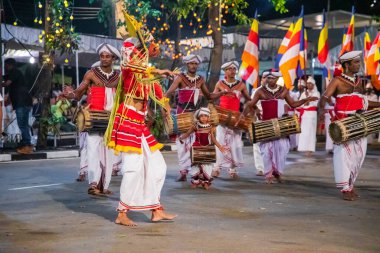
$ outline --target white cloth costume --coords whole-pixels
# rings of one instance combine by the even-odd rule
[[[256,173],[263,173],[264,175],[264,164],[260,149],[260,144],[258,143],[254,143],[253,146],[254,164],[256,169]],[[260,101],[258,101],[258,103],[256,105],[259,110],[262,111],[262,109]],[[256,91],[256,90],[252,90],[252,93],[251,98],[252,100]],[[260,119],[256,119],[257,123],[259,120]]]
[[[325,150],[328,151],[332,151],[333,149],[333,142],[330,136],[329,131],[329,127],[334,116],[335,115],[334,110],[335,98],[333,97],[331,97],[331,106],[330,104],[326,102],[324,109],[325,111],[324,117],[325,131],[326,141],[325,146]]]
[[[300,111],[301,128],[301,132],[299,136],[298,151],[309,151],[314,152],[316,148],[316,140],[317,118],[317,109],[318,101],[311,101],[308,105],[304,105],[298,108],[298,111]],[[301,95],[300,100],[304,99],[308,97],[316,97],[320,98],[320,94],[314,84],[314,89],[308,92],[307,96],[305,91]]]

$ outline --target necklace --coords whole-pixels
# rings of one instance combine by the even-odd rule
[[[108,79],[114,74],[114,70],[112,69],[110,73],[107,73],[102,70],[101,67],[97,67],[100,73],[106,77],[106,79]]]
[[[280,87],[279,85],[276,85],[276,88],[273,89],[268,86],[270,85],[265,85],[264,88],[268,91],[274,95],[275,93],[279,91]]]
[[[193,76],[195,77],[190,76],[186,73],[185,75],[188,80],[192,83],[195,83],[197,80],[199,76],[197,75]]]
[[[197,124],[198,128],[207,128],[211,126],[209,123],[203,124],[198,121]]]
[[[356,79],[356,78],[355,74],[353,77],[347,75],[343,73],[342,74],[341,73],[342,77],[352,82],[353,83],[355,83]]]
[[[225,80],[222,80],[223,83],[227,85],[227,86],[231,88],[236,85],[241,81],[237,80],[236,80],[232,82],[228,82],[228,81],[224,79]]]

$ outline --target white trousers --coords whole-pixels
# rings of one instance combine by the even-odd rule
[[[79,141],[80,162],[80,164],[79,175],[86,175],[88,172],[88,166],[87,147],[87,137],[88,133],[86,132],[80,132]]]
[[[315,111],[305,111],[303,115],[302,114],[301,128],[301,132],[299,136],[298,149],[298,151],[308,151],[315,152],[316,146],[316,139],[317,117],[317,112]]]
[[[254,163],[256,170],[256,172],[264,172],[264,164],[260,149],[260,144],[258,143],[254,143],[253,146]]]
[[[280,174],[280,175],[284,173],[286,161],[286,157],[289,151],[290,146],[288,138],[281,138],[279,139],[260,143],[260,148],[264,164],[264,173],[266,177],[271,177],[275,173]]]
[[[218,125],[216,131],[216,138],[219,144],[229,149],[224,154],[218,149],[216,149],[216,162],[215,169],[231,169],[242,168],[244,164],[243,161],[243,153],[242,151],[243,143],[241,139],[242,137],[242,132],[239,130],[233,130],[227,127],[222,125]]]
[[[362,165],[366,154],[367,146],[367,139],[368,138],[364,137],[357,140],[349,141],[339,145],[334,145],[333,163],[336,186],[339,188],[342,188],[342,191],[350,191],[353,187]]]
[[[142,154],[134,153],[122,153],[122,169],[121,171],[123,176],[120,188],[120,201],[118,207],[118,211],[137,210],[146,210],[161,208],[160,199],[160,195],[165,179],[167,167],[164,159],[160,151],[156,151],[152,153],[148,145],[144,136],[142,136]]]
[[[195,133],[193,133],[187,138],[182,141],[184,143],[179,142],[179,137],[177,137],[176,142],[177,152],[179,164],[179,168],[181,172],[188,173],[191,169],[191,159],[190,154],[191,148],[195,140]]]
[[[116,158],[112,149],[109,149],[105,146],[102,134],[90,133],[87,137],[87,146],[88,168],[88,178],[89,184],[95,184],[98,186],[103,185],[103,189],[108,189],[110,183],[113,163]]]

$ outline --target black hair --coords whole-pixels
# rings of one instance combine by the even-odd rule
[[[16,60],[13,58],[9,58],[5,60],[4,63],[4,64],[8,64],[14,66],[16,66]]]

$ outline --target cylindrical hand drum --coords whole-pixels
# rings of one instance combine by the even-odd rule
[[[358,113],[348,117],[332,122],[329,127],[329,132],[330,136],[334,143],[339,144],[343,143],[347,141],[358,139],[379,131],[380,131],[380,107],[372,110],[367,111],[361,114]]]
[[[193,146],[191,150],[191,158],[192,164],[200,164],[215,163],[216,161],[216,153],[215,146],[211,145],[213,146]]]
[[[85,108],[82,108],[78,113],[75,121],[78,131],[83,132],[81,131],[94,132],[105,132],[107,128],[109,120],[110,115],[110,111],[105,111],[89,110]]]
[[[165,130],[168,135],[174,134],[185,133],[189,130],[194,123],[193,122],[193,113],[191,112],[184,112],[186,113],[176,114],[172,114],[169,118],[165,119],[164,126],[165,124]]]
[[[280,138],[288,136],[292,134],[299,133],[301,132],[299,121],[297,115],[291,115],[293,116],[288,116],[278,119],[277,118],[253,123],[253,143],[271,140]]]
[[[238,121],[240,117],[241,113],[239,112],[234,111],[219,107],[220,106],[215,106],[216,109],[218,113],[219,119],[219,123],[228,127],[232,129],[239,129],[244,131],[248,133],[249,135],[250,140],[252,141],[253,135],[253,131],[252,127],[253,119],[252,117],[244,117],[246,118],[240,120],[237,126],[235,126]]]

